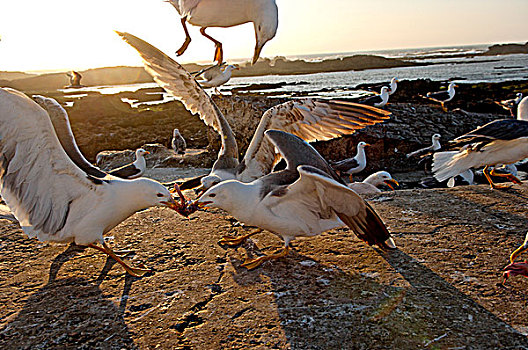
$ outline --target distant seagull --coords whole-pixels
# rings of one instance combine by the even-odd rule
[[[389,99],[389,89],[387,86],[383,86],[380,93],[360,101],[359,103],[369,105],[380,108],[385,106],[387,103]]]
[[[181,155],[185,154],[186,148],[186,142],[185,140],[177,128],[173,130],[173,137],[171,143],[173,149],[177,154],[181,154]]]
[[[441,148],[440,140],[442,135],[438,134],[434,134],[431,138],[432,143],[430,146],[423,148],[420,149],[407,154],[406,157],[408,158],[415,157],[427,154],[427,153],[439,151]]]
[[[39,105],[22,93],[12,89],[5,88],[0,90],[0,194],[20,224],[23,231],[31,238],[35,237],[42,241],[66,243],[72,242],[94,248],[107,254],[124,267],[127,272],[134,276],[140,276],[149,271],[145,268],[135,268],[128,265],[107,246],[102,236],[137,211],[153,206],[166,206],[174,209],[177,205],[168,189],[159,183],[150,179],[122,180],[109,175],[103,179],[96,178],[85,172],[73,163],[59,143],[48,115]]]
[[[281,237],[284,241],[284,248],[276,253],[245,261],[241,266],[251,269],[258,267],[264,262],[286,256],[290,249],[290,243],[297,237],[308,237],[318,235],[328,230],[346,225],[361,239],[371,245],[375,244],[384,249],[396,247],[387,228],[372,207],[344,184],[326,162],[313,147],[298,137],[282,131],[274,130],[266,130],[265,135],[279,151],[287,164],[286,169],[268,175],[248,183],[235,180],[225,181],[212,187],[196,200],[196,205],[221,208],[242,222],[267,230]],[[229,245],[239,244],[257,231],[241,237],[224,237],[220,242]]]
[[[66,73],[70,80],[70,85],[66,86],[66,88],[78,88],[83,87],[85,86],[81,84],[82,75],[79,73],[75,71],[73,71]]]
[[[360,172],[364,170],[366,166],[367,162],[365,150],[365,147],[371,146],[363,141],[358,143],[356,155],[354,157],[335,162],[330,162],[333,169],[341,173],[345,173],[349,175],[351,183],[353,181],[352,175]]]
[[[361,182],[354,182],[346,185],[355,192],[361,195],[368,194],[380,193],[381,191],[378,187],[382,185],[386,185],[392,190],[394,190],[394,186],[399,186],[399,183],[386,171],[379,171],[372,174],[365,179]]]
[[[523,120],[528,121],[528,96],[522,99],[518,105],[517,110],[517,120]]]
[[[231,78],[233,70],[239,70],[238,66],[231,65],[227,65],[223,70],[220,65],[215,65],[206,69],[199,73],[203,76],[204,80],[196,80],[203,88],[213,88],[217,94],[221,95],[217,88],[222,85],[228,82]]]
[[[455,87],[459,87],[454,82],[450,82],[447,89],[448,90],[436,92],[428,92],[426,98],[436,102],[441,103],[442,109],[447,112],[447,110],[445,107],[445,103],[450,101],[454,98],[455,94]]]
[[[396,92],[397,88],[397,83],[400,81],[395,77],[393,78],[392,78],[390,83],[389,90],[389,95],[393,95]]]
[[[109,174],[118,177],[126,179],[134,179],[142,176],[146,169],[146,161],[144,156],[151,153],[141,148],[136,150],[135,155],[136,158],[134,162],[113,170],[109,172]]]
[[[262,116],[243,159],[239,162],[238,145],[229,123],[214,102],[185,69],[162,52],[144,41],[128,33],[117,33],[138,51],[144,60],[145,69],[159,85],[184,104],[191,113],[198,114],[205,124],[212,127],[219,133],[222,145],[215,163],[210,174],[200,179],[204,190],[219,182],[231,179],[249,182],[269,173],[280,158],[271,142],[263,134],[268,129],[278,129],[292,133],[309,142],[327,140],[352,133],[367,126],[382,122],[390,118],[391,113],[369,106],[343,101],[332,101],[307,98],[289,101],[270,108]]]
[[[512,117],[516,116],[514,111],[522,99],[523,95],[522,93],[517,93],[515,98],[511,99],[503,100],[494,102],[499,105],[504,109],[509,111]]]
[[[483,172],[492,188],[503,188],[504,186],[498,185],[493,182],[490,175],[504,177],[513,182],[520,184],[520,180],[510,174],[497,174],[494,168],[488,173],[490,167],[500,164],[511,164],[528,157],[528,121],[505,119],[501,119],[489,123],[451,141],[444,148],[449,151],[434,153],[433,170],[435,178],[439,181],[444,181],[471,168],[485,167]]]
[[[186,38],[184,43],[181,48],[175,52],[179,56],[183,54],[191,41],[191,39],[186,26],[186,22],[201,27],[200,31],[202,35],[215,43],[216,48],[214,57],[214,61],[219,63],[223,62],[223,55],[222,44],[218,41],[205,33],[205,29],[209,27],[228,27],[237,26],[246,23],[253,22],[256,36],[256,44],[252,64],[256,63],[265,44],[275,36],[278,25],[278,9],[274,0],[233,0],[229,1],[221,0],[166,0],[175,7],[181,17],[181,22],[185,32]]]

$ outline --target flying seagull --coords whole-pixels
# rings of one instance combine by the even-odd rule
[[[364,170],[366,166],[367,162],[365,150],[365,147],[369,147],[371,145],[362,141],[357,144],[357,152],[354,157],[345,159],[337,162],[330,162],[332,168],[340,173],[345,173],[349,175],[351,183],[353,181],[352,175],[360,172]]]
[[[382,122],[390,117],[391,113],[372,107],[344,101],[330,101],[314,99],[293,100],[270,108],[263,115],[242,161],[238,160],[238,146],[232,130],[226,119],[212,100],[185,69],[158,49],[131,34],[117,32],[120,36],[137,50],[143,58],[146,71],[150,74],[159,85],[184,104],[191,113],[197,113],[206,125],[210,126],[220,134],[222,145],[217,159],[210,174],[201,179],[204,190],[219,182],[230,179],[235,179],[245,182],[249,182],[269,173],[279,158],[274,146],[263,134],[268,129],[280,129],[294,134],[309,142],[320,140],[328,140],[339,136],[351,134],[366,126]]]
[[[175,52],[178,56],[182,55],[186,50],[191,41],[191,38],[186,26],[187,22],[195,26],[199,26],[201,34],[215,43],[215,51],[214,60],[219,63],[223,62],[223,56],[222,43],[206,34],[205,30],[209,27],[230,27],[239,25],[250,22],[254,24],[256,39],[256,44],[252,61],[252,65],[256,63],[265,44],[275,36],[278,25],[278,9],[274,0],[232,0],[228,1],[222,0],[166,0],[176,8],[181,17],[181,21],[186,37],[185,41],[181,47]]]
[[[149,271],[148,269],[131,267],[112,251],[104,242],[103,235],[112,229],[135,212],[153,206],[166,206],[174,209],[177,205],[171,194],[163,185],[150,179],[122,180],[109,175],[103,179],[97,178],[84,171],[70,159],[58,140],[47,112],[31,99],[22,93],[12,89],[4,88],[0,90],[0,194],[20,224],[24,232],[30,237],[35,237],[42,241],[48,241],[66,243],[70,242],[91,247],[107,254],[124,267],[127,272],[134,276],[140,276]]]
[[[347,185],[347,186],[358,194],[362,195],[365,194],[369,194],[380,193],[381,191],[378,187],[382,185],[386,185],[392,190],[394,190],[394,186],[399,186],[399,183],[386,171],[379,171],[370,175],[361,182],[354,182]]]
[[[194,76],[202,75],[204,79],[196,81],[204,88],[213,88],[217,94],[221,95],[220,91],[216,88],[228,82],[231,78],[233,70],[238,70],[239,68],[233,65],[227,65],[224,69],[219,65],[215,65],[204,70],[200,73]]]
[[[269,231],[282,237],[284,241],[284,248],[275,254],[263,256],[256,259],[244,262],[242,266],[252,269],[257,267],[266,261],[286,256],[289,251],[291,241],[300,236],[314,236],[331,229],[344,226],[351,228],[358,237],[371,245],[375,244],[382,248],[396,248],[389,232],[376,212],[358,195],[346,186],[314,148],[297,136],[279,130],[266,130],[265,135],[281,153],[287,164],[286,169],[268,175],[248,183],[235,180],[225,181],[210,188],[196,201],[197,205],[220,208],[228,212],[240,221]],[[220,242],[235,246],[254,233],[238,238],[225,238]]]
[[[142,176],[146,169],[146,162],[145,155],[149,154],[151,153],[141,148],[140,148],[135,151],[135,161],[131,163],[110,171],[109,174],[120,178],[129,179],[133,179],[138,178]]]
[[[450,82],[448,86],[447,90],[435,92],[428,92],[426,98],[436,102],[440,103],[444,111],[447,111],[445,104],[453,99],[455,95],[455,87],[459,87],[454,82]]]
[[[504,186],[495,184],[489,175],[504,177],[513,182],[520,184],[520,180],[510,174],[497,174],[494,168],[488,173],[489,167],[504,164],[510,164],[528,157],[528,121],[504,119],[491,122],[457,138],[448,142],[445,148],[447,152],[436,152],[433,157],[433,169],[434,177],[439,181],[443,181],[455,176],[469,169],[484,166],[483,172],[492,188],[503,188]]]

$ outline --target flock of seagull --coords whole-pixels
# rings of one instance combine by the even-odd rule
[[[141,276],[150,271],[146,266],[132,266],[106,244],[103,236],[136,211],[155,206],[168,207],[185,216],[207,207],[223,209],[240,221],[260,229],[240,237],[225,236],[219,242],[229,246],[238,245],[253,234],[266,230],[282,237],[285,245],[275,253],[245,261],[242,265],[252,270],[269,260],[281,258],[288,254],[291,242],[297,237],[317,235],[334,228],[348,226],[361,240],[384,249],[395,249],[396,245],[382,219],[359,194],[378,192],[380,185],[397,186],[398,182],[385,170],[374,173],[362,182],[353,182],[352,176],[366,168],[365,142],[359,142],[354,158],[332,163],[327,162],[309,143],[349,135],[367,126],[381,123],[390,118],[391,113],[381,109],[396,90],[398,81],[396,77],[377,94],[358,103],[307,98],[284,102],[265,111],[243,158],[239,160],[238,146],[231,126],[204,88],[216,88],[228,81],[236,66],[223,63],[222,44],[204,32],[209,27],[228,27],[253,21],[256,35],[256,44],[252,63],[256,62],[265,43],[275,36],[278,22],[275,0],[169,0],[179,13],[187,39],[176,54],[181,56],[191,42],[185,23],[201,26],[200,32],[215,43],[214,67],[193,74],[188,72],[177,62],[150,44],[129,33],[116,32],[141,55],[146,70],[158,84],[218,133],[222,144],[210,173],[192,180],[198,186],[183,184],[181,189],[197,187],[198,198],[193,201],[186,199],[178,185],[170,189],[158,182],[142,176],[146,167],[145,150],[138,149],[133,163],[107,173],[86,160],[76,144],[66,111],[56,100],[42,96],[29,96],[9,88],[0,88],[0,194],[25,233],[42,241],[78,244],[96,249],[112,257],[132,276]],[[458,176],[468,176],[472,168],[484,167],[484,173],[493,189],[502,187],[492,181],[491,176],[500,176],[516,183],[521,183],[513,174],[496,173],[495,167],[514,163],[528,157],[528,100],[521,95],[512,101],[501,101],[506,108],[518,107],[518,119],[502,119],[484,125],[441,146],[438,134],[433,135],[431,147],[408,154],[431,153],[433,176],[439,181],[452,181]],[[450,83],[447,90],[426,95],[443,106],[454,97],[456,84]],[[528,233],[526,240],[510,257],[512,263],[507,269],[507,274],[526,274],[519,263],[514,263],[515,258],[528,247]],[[185,154],[186,144],[179,130],[174,129],[172,146],[178,154]],[[71,73],[71,85],[80,85],[80,74]],[[342,174],[350,175],[350,184],[343,181]],[[277,166],[282,158],[284,166]]]

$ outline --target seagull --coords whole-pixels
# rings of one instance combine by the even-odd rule
[[[70,85],[66,86],[66,88],[78,88],[83,87],[85,86],[80,83],[81,82],[82,76],[81,74],[75,71],[73,71],[66,73],[70,80]]]
[[[432,144],[430,146],[423,148],[420,149],[407,154],[405,158],[409,158],[417,156],[425,155],[431,152],[435,152],[440,150],[441,149],[441,145],[439,140],[441,139],[441,135],[436,133],[432,135],[431,140]]]
[[[447,180],[442,182],[437,181],[434,177],[428,177],[420,181],[419,186],[423,188],[452,188],[458,186],[463,186],[472,185],[475,183],[474,179],[475,175],[471,169],[469,169]]]
[[[193,25],[201,27],[199,32],[205,37],[214,42],[216,47],[215,51],[214,60],[219,63],[223,62],[223,52],[221,43],[204,32],[209,27],[230,27],[239,25],[250,22],[254,24],[256,39],[256,44],[252,64],[256,63],[265,44],[275,36],[278,25],[278,10],[275,0],[232,0],[228,1],[222,0],[166,0],[176,8],[181,17],[181,23],[185,32],[186,38],[184,44],[176,52],[177,56],[183,55],[191,41],[191,38],[186,26],[187,22]]]
[[[377,187],[382,185],[386,185],[392,190],[394,190],[394,185],[399,186],[399,183],[386,171],[379,171],[372,174],[365,179],[361,182],[354,182],[347,185],[350,189],[361,195],[366,194],[370,194],[379,193],[382,191]]]
[[[372,105],[370,106],[379,107],[383,107],[387,104],[389,97],[389,89],[387,86],[383,86],[380,93],[363,100],[360,101],[361,104]]]
[[[351,158],[346,159],[336,162],[332,162],[330,163],[333,169],[341,173],[349,174],[350,180],[352,183],[352,175],[360,172],[364,170],[366,166],[367,162],[366,157],[365,148],[371,145],[362,141],[357,144],[357,152],[355,156]]]
[[[471,168],[485,166],[483,172],[492,189],[505,187],[494,183],[489,175],[503,177],[515,183],[521,184],[520,180],[510,174],[497,174],[493,168],[488,174],[489,167],[501,164],[511,164],[528,157],[528,121],[504,119],[491,122],[457,138],[447,143],[446,152],[436,152],[433,157],[433,171],[435,178],[439,181],[444,181]]]
[[[514,111],[520,102],[523,97],[523,93],[517,93],[515,98],[511,99],[503,100],[494,102],[499,105],[504,109],[509,111],[512,117],[514,117],[515,116]]]
[[[138,51],[143,59],[146,70],[159,85],[184,104],[191,113],[197,113],[206,125],[210,126],[220,134],[222,145],[215,163],[210,174],[201,179],[202,189],[207,189],[219,182],[231,179],[249,182],[268,174],[280,159],[273,145],[263,134],[268,129],[280,129],[294,134],[309,142],[327,140],[340,136],[350,134],[366,126],[382,122],[390,118],[391,113],[369,106],[343,101],[313,99],[309,98],[289,101],[270,108],[263,115],[243,159],[239,162],[238,146],[230,125],[217,106],[186,70],[175,61],[156,48],[131,34],[117,32],[121,37]]]
[[[454,98],[455,94],[455,87],[459,87],[454,82],[450,82],[447,89],[448,90],[436,92],[429,92],[425,98],[429,99],[436,102],[441,103],[442,109],[446,112],[448,111],[445,107],[445,103],[450,101]]]
[[[156,181],[144,178],[135,180],[122,180],[109,175],[103,179],[96,178],[85,172],[70,159],[58,140],[47,112],[30,98],[18,91],[7,88],[0,88],[0,194],[20,224],[24,232],[31,238],[35,237],[42,241],[48,241],[64,243],[72,242],[99,250],[110,256],[123,266],[127,272],[134,276],[140,276],[149,271],[148,269],[131,267],[112,251],[104,242],[103,235],[112,229],[135,212],[153,206],[166,206],[174,209],[177,205],[168,189]]]
[[[517,120],[523,120],[528,121],[528,96],[526,97],[524,97],[519,103],[517,109]]]
[[[185,140],[177,128],[176,127],[173,131],[173,137],[171,143],[173,150],[178,154],[185,154],[186,146],[186,142]]]
[[[391,80],[388,93],[390,94],[388,95],[392,95],[396,92],[397,88],[397,83],[400,81],[395,77],[394,76]]]
[[[244,262],[242,266],[252,270],[266,261],[286,256],[289,251],[291,241],[300,236],[314,236],[331,229],[347,225],[361,239],[371,245],[375,244],[384,249],[396,247],[387,229],[378,215],[362,198],[344,184],[327,163],[314,148],[297,136],[279,130],[266,130],[265,135],[279,151],[287,163],[286,170],[272,173],[249,183],[233,180],[225,181],[210,188],[194,202],[199,206],[205,206],[223,209],[240,221],[264,229],[281,236],[284,241],[284,247],[281,251]],[[219,242],[229,245],[238,245],[257,231],[238,238],[225,237]]]
[[[231,78],[233,70],[239,70],[238,66],[232,65],[228,65],[222,70],[221,65],[215,65],[198,73],[196,76],[202,75],[205,80],[196,80],[203,88],[213,88],[217,94],[221,95],[217,88],[218,87],[228,82]]]
[[[144,156],[151,153],[141,148],[138,148],[135,153],[135,162],[128,164],[116,169],[110,171],[109,174],[118,177],[126,179],[133,179],[138,178],[142,176],[146,169],[146,161]]]

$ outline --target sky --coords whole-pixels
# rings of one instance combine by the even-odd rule
[[[279,26],[276,37],[265,46],[261,56],[268,57],[392,49],[518,42],[528,42],[528,0],[276,0],[279,11]],[[176,9],[162,0],[0,0],[0,71],[42,71],[81,70],[98,67],[124,65],[141,66],[139,56],[115,34],[114,30],[127,31],[149,42],[173,57],[185,38]],[[209,28],[208,33],[223,43],[225,59],[252,58],[255,38],[252,23],[230,28]],[[192,41],[186,53],[177,59],[180,63],[212,61],[214,45],[200,35],[199,28],[188,25]]]

